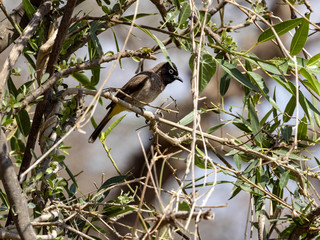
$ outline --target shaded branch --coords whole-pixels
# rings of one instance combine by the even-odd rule
[[[296,240],[300,239],[300,236],[305,233],[309,233],[311,232],[309,228],[310,228],[310,226],[316,218],[318,218],[320,214],[320,207],[317,207],[317,208],[308,213],[305,217],[301,217],[301,220],[303,220],[303,224],[299,225],[296,226],[291,233],[289,239]],[[317,228],[315,231],[319,231]]]
[[[8,198],[13,215],[13,219],[19,234],[22,239],[28,240],[32,240],[36,239],[36,235],[31,224],[30,219],[28,213],[27,201],[24,195],[22,195],[22,190],[19,184],[17,176],[15,172],[14,167],[10,158],[9,159],[9,154],[8,150],[6,137],[3,131],[4,130],[0,130],[0,176]]]

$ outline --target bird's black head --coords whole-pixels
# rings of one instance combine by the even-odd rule
[[[182,83],[182,79],[178,76],[178,71],[176,66],[173,62],[172,65],[168,62],[161,67],[161,76],[165,84],[166,85],[171,83],[176,80],[181,81]]]

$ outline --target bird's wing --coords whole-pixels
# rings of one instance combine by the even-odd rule
[[[148,79],[155,78],[159,78],[159,76],[155,73],[151,71],[144,71],[140,73],[131,78],[121,89],[123,92],[129,95],[130,95],[142,89],[145,83]],[[123,99],[127,96],[121,92],[118,92],[116,95],[117,98]],[[115,104],[116,103],[112,102],[105,108],[107,109],[112,108]]]
[[[148,79],[155,78],[159,78],[159,76],[155,73],[151,71],[144,71],[136,75],[132,78],[123,86],[121,90],[127,94],[130,95],[135,92],[140,91],[143,87],[145,83]],[[119,92],[117,95],[120,99],[122,97],[118,95],[123,95],[123,94]]]

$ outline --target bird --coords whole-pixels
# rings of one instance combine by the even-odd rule
[[[125,101],[137,107],[143,108],[147,104],[155,100],[158,96],[165,88],[169,84],[177,80],[183,82],[179,76],[178,71],[176,65],[172,62],[161,62],[151,69],[143,71],[139,73],[130,79],[121,89],[116,95],[116,97]],[[91,135],[88,140],[89,143],[93,143],[110,120],[114,116],[127,109],[119,104],[112,102],[105,108],[109,111],[108,112],[96,128]]]

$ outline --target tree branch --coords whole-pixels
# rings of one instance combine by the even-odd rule
[[[50,9],[52,2],[48,0],[41,5],[34,15],[34,16],[28,25],[24,30],[22,34],[11,51],[5,62],[1,72],[0,75],[0,99],[2,99],[6,83],[11,71],[18,59],[24,48],[28,42],[31,37],[32,37],[38,26],[43,17],[47,14]]]
[[[12,24],[8,18],[6,18],[0,22],[0,53],[2,52],[16,40],[20,35],[20,34]],[[29,20],[25,11],[24,8],[23,4],[20,4],[17,8],[13,9],[11,13],[9,14],[15,25],[19,26],[24,29],[28,24]],[[42,0],[34,0],[30,2],[35,6],[37,7],[40,5],[41,1]]]
[[[103,56],[100,58],[96,59],[92,61],[88,61],[81,64],[79,64],[73,67],[56,72],[42,85],[38,88],[32,92],[21,102],[22,104],[20,108],[13,112],[16,113],[30,104],[30,103],[40,96],[48,89],[53,86],[56,82],[58,80],[63,77],[67,76],[75,72],[77,72],[83,70],[88,69],[99,64],[112,61],[116,59],[118,59],[117,58],[119,54],[114,54],[116,55],[108,56]],[[136,56],[142,58],[149,58],[153,59],[155,58],[150,55],[150,53],[139,50],[134,51],[132,50],[126,50],[125,52],[121,54],[121,58],[126,58]]]
[[[306,214],[305,218],[303,217],[300,218],[303,220],[303,224],[299,225],[296,226],[291,233],[289,239],[296,240],[298,240],[302,234],[311,232],[310,231],[309,228],[310,226],[316,218],[318,218],[320,214],[320,207],[318,207],[307,214]],[[316,231],[318,231],[317,229]]]
[[[30,219],[28,213],[27,201],[24,195],[22,195],[22,190],[19,184],[11,159],[9,158],[9,154],[7,144],[6,136],[2,130],[0,130],[0,176],[8,198],[9,200],[11,209],[13,213],[13,219],[19,234],[22,239],[28,240],[32,240],[36,239],[36,235],[31,224]]]

